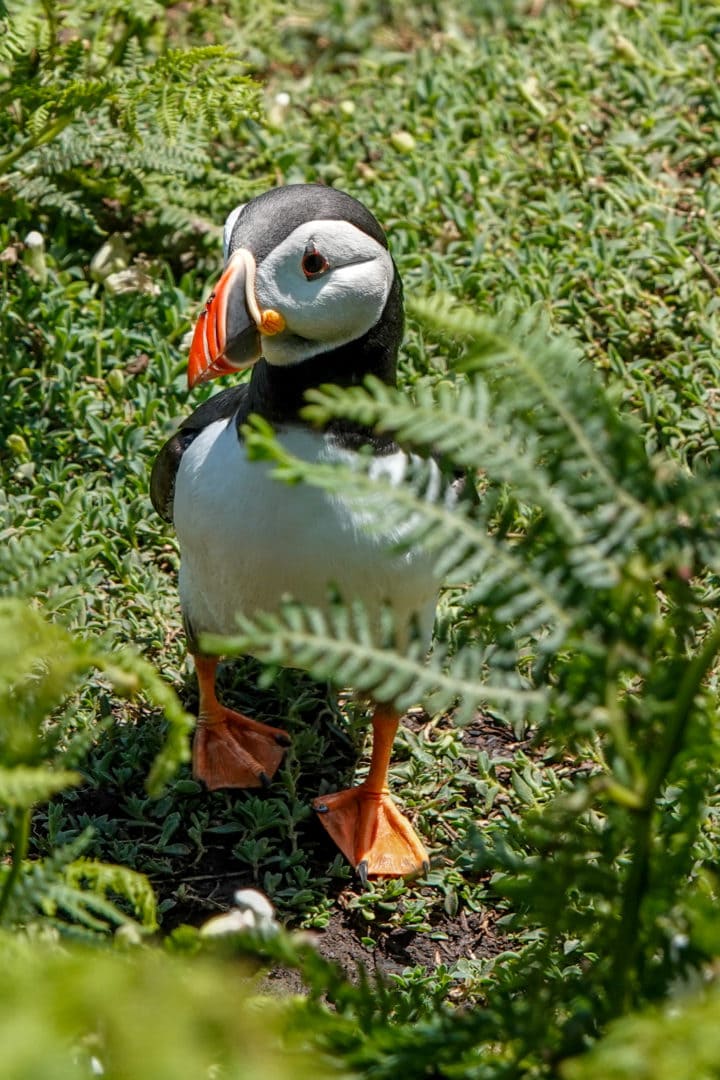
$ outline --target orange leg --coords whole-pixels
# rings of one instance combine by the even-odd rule
[[[389,793],[388,784],[388,771],[392,747],[399,721],[398,713],[389,707],[377,705],[373,718],[373,739],[370,771],[364,782],[356,787],[316,799],[312,805],[320,815],[320,821],[343,853],[357,870],[364,885],[369,877],[405,877],[428,871],[429,857],[421,841],[404,815],[398,810]]]
[[[216,658],[194,655],[199,688],[199,717],[193,745],[193,776],[205,782],[210,790],[226,787],[242,788],[267,786],[279,766],[290,739],[284,731],[261,723],[225,707],[218,701],[215,690]]]

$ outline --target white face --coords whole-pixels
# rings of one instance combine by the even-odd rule
[[[378,322],[384,309],[393,282],[394,270],[390,254],[379,243],[350,223],[339,220],[317,220],[299,226],[257,266],[255,289],[260,309],[275,309],[285,318],[286,328],[281,334],[263,337],[263,353],[268,363],[280,366],[296,364],[307,358],[359,339]]]

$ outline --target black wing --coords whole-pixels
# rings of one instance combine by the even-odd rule
[[[181,423],[177,432],[163,446],[153,465],[150,482],[150,496],[154,508],[163,519],[169,522],[173,521],[173,505],[176,477],[183,453],[202,430],[215,421],[230,418],[240,411],[247,412],[244,408],[248,394],[248,383],[224,390],[210,398]]]

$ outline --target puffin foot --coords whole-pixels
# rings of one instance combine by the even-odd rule
[[[348,860],[357,870],[363,885],[372,877],[412,877],[429,870],[429,857],[422,842],[407,819],[399,810],[387,792],[369,791],[362,785],[315,799],[313,805],[323,826]]]
[[[200,716],[193,743],[193,776],[203,781],[210,790],[222,788],[246,788],[267,787],[280,764],[290,740],[286,732],[262,723],[219,705],[218,711],[210,717]]]

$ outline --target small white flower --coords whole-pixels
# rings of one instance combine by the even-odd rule
[[[159,295],[161,291],[160,286],[146,273],[135,265],[113,273],[104,278],[105,288],[113,294],[133,292],[139,292],[154,296]]]
[[[258,890],[252,889],[243,889],[235,892],[234,896],[235,904],[239,909],[251,912],[256,916],[259,921],[274,921],[274,909],[268,898]]]
[[[32,277],[42,285],[47,281],[47,268],[45,258],[45,243],[42,234],[36,230],[32,230],[26,236],[24,242],[25,251],[23,258],[23,263]]]
[[[234,898],[236,906],[226,913],[213,917],[204,924],[200,931],[201,936],[212,937],[248,931],[253,931],[269,936],[277,932],[279,928],[275,919],[273,906],[264,894],[254,889],[244,889],[236,892]]]
[[[291,102],[291,98],[289,93],[282,91],[274,95],[269,106],[267,113],[266,120],[271,129],[276,130],[282,130],[287,112]]]
[[[103,281],[111,275],[118,273],[126,269],[130,263],[131,254],[125,239],[119,234],[114,234],[105,241],[97,251],[90,262],[90,275],[94,280],[99,282]]]
[[[143,939],[141,930],[136,924],[129,923],[119,926],[115,933],[115,939],[124,945],[135,946],[142,944]]]
[[[200,932],[202,937],[214,937],[246,931],[254,928],[254,919],[248,918],[247,913],[232,908],[230,911],[212,918],[202,925]]]

